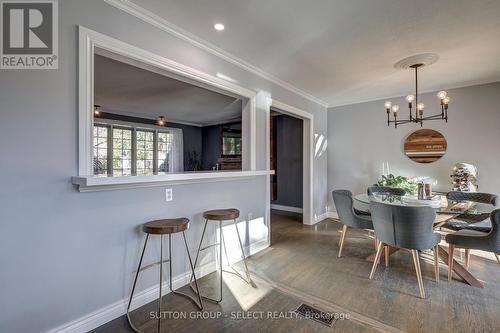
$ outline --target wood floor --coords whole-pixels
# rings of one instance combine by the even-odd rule
[[[272,215],[272,246],[247,260],[256,286],[247,285],[240,279],[230,274],[224,274],[224,301],[218,305],[205,302],[205,311],[197,312],[193,304],[183,298],[170,294],[163,298],[164,311],[179,311],[195,316],[220,316],[219,318],[199,319],[163,319],[161,332],[333,332],[496,332],[500,332],[500,266],[493,258],[482,258],[472,253],[470,271],[484,283],[484,289],[474,288],[457,280],[446,282],[446,266],[441,267],[441,282],[435,283],[432,262],[432,254],[422,256],[422,271],[427,298],[420,300],[411,254],[401,251],[390,257],[390,267],[379,266],[373,280],[368,279],[372,264],[364,259],[374,251],[373,242],[363,231],[352,231],[346,239],[342,257],[337,258],[341,224],[333,220],[326,220],[311,227],[302,225],[300,216],[276,211]],[[309,319],[293,315],[293,311],[302,303],[314,305],[324,311],[346,314],[350,319],[337,320],[331,328]],[[138,327],[145,332],[155,332],[157,320],[148,320],[150,311],[156,311],[156,301],[134,311],[133,317]],[[106,333],[132,332],[124,316],[98,328],[93,332]],[[218,276],[214,273],[202,279],[201,283],[207,293],[214,291]],[[262,311],[263,319],[242,318],[234,319],[235,315],[252,313],[256,317]],[[274,319],[265,317],[270,310],[288,318]]]

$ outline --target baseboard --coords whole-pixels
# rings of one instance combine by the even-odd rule
[[[303,209],[298,207],[287,206],[283,205],[276,204],[272,204],[270,205],[271,209],[273,209],[297,213],[303,213]]]
[[[330,218],[339,219],[338,213],[335,211],[329,211],[331,212],[327,212],[327,218]]]
[[[333,212],[329,211],[315,217],[315,223],[317,223],[323,221],[324,219],[331,218],[337,219],[339,218],[337,212]]]
[[[128,303],[128,297],[127,297],[75,320],[71,322],[67,323],[49,331],[51,333],[85,333],[113,320],[125,314]],[[132,310],[140,307],[158,298],[159,290],[159,284],[139,292],[134,295],[134,299],[131,305]],[[191,272],[188,271],[173,278],[173,285],[175,289],[182,287],[190,282]],[[215,262],[210,262],[196,269],[197,278],[200,278],[215,271],[216,267]],[[169,280],[163,283],[162,289],[165,295],[170,293],[169,284]]]
[[[266,238],[260,241],[253,243],[248,246],[245,247],[245,253],[248,253],[249,255],[253,255],[265,249],[270,246],[270,240]]]
[[[84,316],[49,331],[46,333],[85,333],[111,321],[125,314],[128,303],[128,297],[127,297]],[[133,310],[157,299],[159,292],[159,283],[134,295],[134,299],[131,305],[131,309]],[[244,248],[246,254],[251,255],[255,254],[267,248],[270,244],[267,238],[249,245]],[[173,281],[173,285],[175,289],[179,288],[186,285],[190,282],[191,272],[189,271],[174,277]],[[213,272],[216,270],[216,262],[212,261],[196,269],[196,277],[200,278]],[[169,284],[169,280],[163,283],[162,289],[165,295],[170,293]]]

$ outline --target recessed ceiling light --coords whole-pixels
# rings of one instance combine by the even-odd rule
[[[226,28],[225,27],[222,23],[217,23],[215,24],[214,25],[214,29],[216,29],[218,31],[222,31]]]

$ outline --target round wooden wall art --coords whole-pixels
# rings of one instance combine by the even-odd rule
[[[404,152],[407,157],[418,163],[431,163],[438,160],[446,153],[447,147],[447,142],[444,136],[440,132],[430,129],[420,129],[409,134],[404,143]]]

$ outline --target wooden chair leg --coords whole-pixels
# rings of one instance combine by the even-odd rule
[[[453,268],[454,246],[453,244],[449,244],[449,248],[448,265],[448,281],[451,281],[452,279]]]
[[[420,297],[422,298],[426,298],[425,293],[423,281],[421,272],[420,261],[419,257],[418,250],[412,250],[412,254],[414,262],[416,273],[419,287]]]
[[[500,254],[494,253],[497,261],[500,265],[500,257],[499,259]]]
[[[470,257],[470,251],[469,249],[465,249],[465,266],[468,270],[469,267]]]
[[[379,263],[382,252],[382,250],[384,245],[383,243],[379,241],[375,258],[369,278],[370,279],[372,279],[376,270],[378,263]]]
[[[384,246],[385,250],[384,254],[385,258],[385,266],[388,267],[389,265],[389,258],[390,254],[389,253],[389,248],[390,250],[389,246],[386,245]]]
[[[433,249],[434,261],[435,277],[435,281],[438,282],[439,282],[440,275],[439,266],[439,258],[438,254],[439,252],[438,245],[436,245]]]
[[[347,225],[343,225],[342,233],[340,241],[338,257],[340,258],[341,256],[344,244],[346,235],[347,233],[347,229],[348,229]]]

